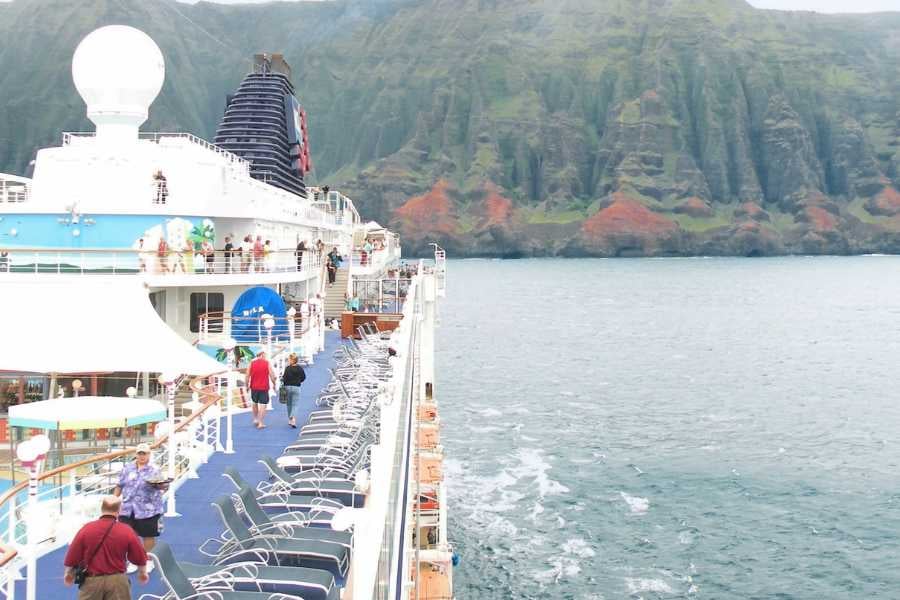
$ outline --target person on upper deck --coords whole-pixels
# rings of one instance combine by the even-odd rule
[[[253,261],[253,272],[258,273],[262,272],[263,270],[265,254],[265,247],[261,235],[257,235],[252,247]]]
[[[302,271],[303,253],[306,252],[306,246],[304,240],[300,240],[296,248],[297,271],[299,272]]]
[[[226,236],[224,250],[225,272],[230,274],[232,271],[232,260],[234,252],[234,246],[231,240],[231,236]]]
[[[165,238],[160,237],[157,249],[157,255],[160,272],[166,273],[169,272],[169,249]]]
[[[204,256],[206,264],[206,273],[213,273],[215,269],[214,265],[215,255],[215,249],[211,240],[205,239],[201,245],[201,254]]]
[[[155,203],[160,204],[166,204],[168,195],[167,180],[161,170],[157,170],[153,177],[155,188],[156,188]]]
[[[264,255],[264,267],[266,272],[274,271],[273,265],[274,257],[272,245],[270,240],[266,240],[263,247]]]
[[[253,241],[251,235],[246,235],[243,240],[241,263],[241,272],[245,273],[249,271],[250,265],[252,258]]]

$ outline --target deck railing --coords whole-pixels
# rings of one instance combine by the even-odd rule
[[[396,278],[366,279],[354,278],[353,282],[352,297],[358,301],[358,311],[370,313],[400,313],[406,300],[411,282],[410,278]]]
[[[165,144],[167,140],[182,140],[201,148],[215,153],[222,157],[226,162],[237,167],[244,172],[249,173],[249,162],[228,151],[192,134],[183,132],[140,132],[139,139],[161,144]],[[63,132],[63,146],[73,145],[78,138],[91,138],[96,137],[96,132]]]
[[[22,203],[26,202],[30,199],[31,189],[31,179],[8,174],[0,173],[0,204],[7,203]]]
[[[41,273],[86,275],[95,274],[129,274],[144,273],[154,275],[231,275],[269,273],[317,273],[323,260],[316,251],[276,250],[255,256],[251,249],[244,249],[240,255],[233,251],[229,257],[224,250],[218,249],[208,256],[198,251],[192,254],[186,251],[167,250],[161,253],[155,247],[142,250],[128,249],[64,249],[13,247],[0,247],[0,275],[7,273]]]
[[[390,244],[386,247],[368,252],[358,248],[353,251],[351,256],[352,272],[354,276],[373,276],[381,274],[390,268],[398,265],[401,257],[401,248],[399,244]]]
[[[312,363],[313,355],[323,347],[324,326],[323,307],[314,303],[307,303],[306,306],[294,307],[294,314],[283,317],[272,317],[267,327],[267,318],[263,315],[235,315],[228,311],[211,311],[198,315],[198,343],[207,346],[222,346],[232,340],[239,345],[254,345],[265,346],[269,345],[296,353],[308,363]]]
[[[133,448],[102,453],[46,471],[38,476],[37,503],[27,501],[28,480],[13,486],[0,496],[0,597],[13,600],[15,596],[15,583],[28,558],[30,548],[39,557],[68,542],[83,524],[99,515],[100,497],[110,493],[118,483],[118,475],[126,462],[134,457]],[[174,444],[174,463],[175,478],[167,493],[171,496],[186,479],[197,477],[197,470],[214,452],[223,450],[223,441],[219,425],[224,409],[231,412],[240,402],[238,395],[232,395],[232,405],[225,407],[228,395],[222,392],[226,375],[195,379],[187,383],[194,394],[195,402],[193,413],[152,444],[154,464],[164,473],[168,470],[169,444]],[[283,346],[279,346],[274,357],[275,368],[282,368],[286,357]],[[30,512],[37,509],[41,518],[34,519]],[[188,379],[182,379],[175,385],[183,385]]]

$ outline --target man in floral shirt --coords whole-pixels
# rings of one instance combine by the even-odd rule
[[[142,538],[144,550],[148,552],[155,546],[155,541],[160,533],[159,521],[163,511],[163,493],[169,485],[147,482],[160,479],[159,471],[150,463],[150,448],[148,444],[142,443],[137,446],[135,460],[126,464],[120,474],[119,481],[113,493],[117,496],[122,496],[123,500],[119,516],[119,521],[128,525]]]

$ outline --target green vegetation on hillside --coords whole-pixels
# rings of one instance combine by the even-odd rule
[[[144,29],[161,46],[167,61],[167,81],[144,129],[188,130],[209,139],[221,117],[225,95],[238,84],[254,51],[284,51],[294,70],[296,92],[310,114],[315,179],[347,189],[370,217],[390,222],[397,207],[446,179],[459,199],[457,251],[502,253],[509,244],[521,244],[522,253],[546,245],[501,235],[494,222],[484,220],[479,202],[487,185],[514,203],[523,226],[574,224],[592,213],[571,208],[603,205],[613,192],[622,192],[663,214],[690,196],[710,204],[713,216],[672,218],[688,234],[717,230],[731,223],[730,206],[752,201],[775,215],[788,215],[778,233],[809,243],[820,232],[793,231],[807,206],[818,203],[839,218],[841,231],[856,232],[854,223],[876,225],[891,221],[866,213],[865,202],[887,186],[900,187],[900,14],[844,16],[754,10],[741,0],[340,0],[265,5],[181,4],[173,0],[17,0],[0,6],[0,171],[24,172],[37,147],[54,144],[60,131],[89,128],[68,65],[80,37],[102,24],[125,23]],[[493,222],[491,237],[482,236],[479,223]]]

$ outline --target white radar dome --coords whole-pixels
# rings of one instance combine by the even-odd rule
[[[96,124],[98,137],[117,139],[136,139],[139,126],[147,119],[149,106],[157,96],[163,84],[165,71],[163,55],[156,43],[144,32],[129,26],[113,25],[100,28],[90,33],[80,43],[74,53],[72,67],[73,80],[77,89],[87,106],[87,117]]]

